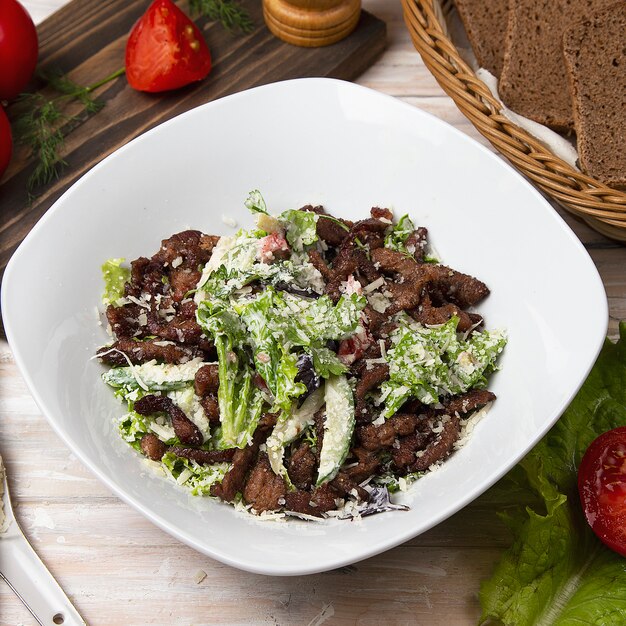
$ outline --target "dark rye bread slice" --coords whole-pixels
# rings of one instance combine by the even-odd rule
[[[478,63],[497,77],[501,74],[504,57],[505,42],[508,20],[508,0],[455,0],[455,4],[459,13]]]
[[[598,180],[612,187],[626,188],[626,0],[621,1],[567,30],[563,40],[564,55],[572,92],[574,117],[580,163],[583,170]]]
[[[562,47],[563,34],[567,28],[595,12],[612,4],[616,0],[510,0],[505,56],[499,86],[499,93],[504,103],[515,112],[559,131],[567,131],[573,127],[573,113],[568,79],[566,73]]]

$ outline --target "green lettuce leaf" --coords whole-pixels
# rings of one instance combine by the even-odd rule
[[[595,536],[585,521],[577,493],[577,468],[586,449],[595,438],[606,431],[626,424],[626,322],[621,322],[619,340],[615,345],[607,340],[588,378],[560,420],[533,450],[494,489],[514,491],[520,503],[502,514],[514,534],[514,543],[498,563],[492,577],[482,584],[480,596],[482,611],[481,623],[496,619],[509,626],[565,626],[585,624],[616,626],[626,624],[626,559],[606,548]]]
[[[168,452],[162,457],[162,467],[172,480],[189,489],[194,496],[205,495],[210,495],[210,488],[214,484],[222,481],[230,466],[230,463],[221,463],[206,465],[199,464],[192,460],[176,456],[175,454]]]
[[[285,236],[290,246],[297,251],[302,251],[304,247],[315,243],[318,239],[316,231],[316,225],[319,216],[316,213],[291,209],[281,214],[279,219],[285,230]]]
[[[403,215],[394,226],[390,226],[384,240],[384,247],[407,254],[408,252],[405,242],[415,229],[415,226],[411,219],[408,215]]]
[[[123,258],[113,258],[106,261],[101,267],[103,280],[105,285],[102,301],[105,306],[113,304],[124,295],[124,285],[130,278],[130,269],[120,266],[126,260]]]
[[[467,338],[457,333],[458,317],[454,316],[443,325],[425,327],[405,315],[400,318],[398,327],[391,334],[392,347],[387,351],[386,357],[390,370],[390,378],[381,385],[381,395],[378,401],[384,404],[383,416],[389,417],[393,416],[409,397],[414,397],[426,404],[436,404],[441,396],[456,395],[477,387],[485,387],[488,375],[496,368],[496,360],[506,344],[506,338],[501,331],[474,331]]]

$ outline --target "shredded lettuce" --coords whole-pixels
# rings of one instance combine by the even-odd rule
[[[576,489],[578,465],[589,444],[603,432],[626,424],[626,322],[621,322],[620,339],[616,344],[607,341],[587,380],[559,421],[537,446],[493,489],[515,503],[502,516],[513,532],[514,540],[497,565],[492,577],[483,583],[480,596],[482,611],[481,623],[496,619],[508,626],[568,626],[576,624],[619,626],[626,624],[626,560],[603,545],[595,536],[585,521]]]
[[[386,234],[384,242],[384,247],[397,251],[405,253],[408,253],[405,243],[408,238],[415,229],[414,224],[408,215],[404,215],[399,219],[397,223],[389,227]]]
[[[390,370],[390,378],[381,385],[381,395],[377,402],[384,403],[383,416],[388,417],[394,415],[408,398],[414,397],[425,404],[437,404],[441,396],[455,395],[486,384],[486,376],[496,369],[496,360],[506,344],[506,338],[501,331],[473,331],[467,339],[457,333],[458,317],[454,316],[443,325],[425,327],[405,315],[401,315],[398,326],[390,335],[392,346],[387,352],[386,357]]]
[[[124,285],[130,278],[130,269],[120,266],[126,260],[123,258],[113,258],[108,260],[103,264],[101,269],[105,287],[102,299],[103,305],[107,306],[114,303],[124,295]]]
[[[171,479],[189,489],[194,496],[205,495],[210,495],[210,489],[212,485],[222,481],[230,466],[230,463],[221,463],[206,465],[199,464],[192,460],[177,456],[170,452],[164,455],[162,461],[162,466]]]
[[[278,217],[285,230],[285,236],[290,246],[297,251],[302,251],[306,246],[310,246],[318,240],[316,229],[317,220],[319,216],[314,212],[291,209],[283,213]]]

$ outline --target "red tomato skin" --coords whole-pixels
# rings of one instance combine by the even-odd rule
[[[200,29],[170,0],[155,0],[134,26],[128,38],[126,49],[126,74],[129,84],[136,90],[150,92],[158,92],[176,89],[205,78],[211,69],[211,55]]]
[[[12,136],[9,122],[2,106],[0,104],[0,179],[7,168],[11,158],[12,152]]]
[[[0,0],[0,100],[11,100],[23,91],[32,76],[36,66],[38,54],[38,40],[36,28],[29,14],[17,0]]]
[[[578,472],[578,486],[581,503],[587,521],[598,538],[610,548],[621,555],[626,556],[626,427],[619,427],[601,435],[591,443],[580,464]]]

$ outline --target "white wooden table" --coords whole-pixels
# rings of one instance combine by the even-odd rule
[[[342,570],[307,577],[273,578],[238,571],[201,555],[162,532],[115,496],[85,469],[54,434],[33,401],[15,365],[8,344],[0,339],[0,450],[7,465],[17,518],[37,551],[91,626],[238,624],[371,625],[380,624],[460,625],[476,623],[479,612],[477,597],[480,581],[487,576],[508,541],[506,530],[495,517],[496,503],[488,494],[436,528],[391,551]],[[482,142],[486,143],[438,86],[413,48],[403,23],[399,1],[364,0],[364,7],[388,23],[388,48],[378,62],[357,81],[361,84],[385,92],[437,115]],[[617,320],[626,318],[626,250],[571,219],[566,218],[589,250],[603,278],[610,301],[610,335],[616,334]],[[6,586],[0,583],[0,626],[35,625],[34,621]],[[37,23],[64,4],[66,0],[22,0]]]

